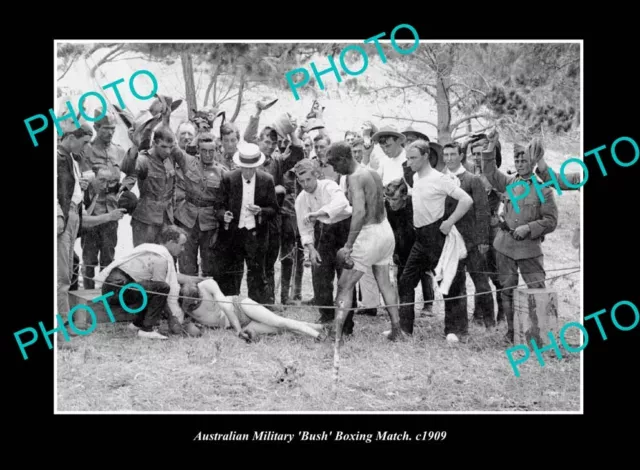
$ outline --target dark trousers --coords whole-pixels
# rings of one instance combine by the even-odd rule
[[[86,229],[81,236],[81,241],[83,264],[83,285],[85,289],[94,289],[95,283],[93,279],[95,275],[95,266],[99,265],[101,270],[113,262],[115,254],[115,250],[117,242],[118,222],[114,221],[90,229]]]
[[[475,305],[473,318],[482,321],[487,328],[495,325],[493,300],[490,288],[488,270],[486,260],[484,255],[479,252],[477,246],[468,249],[468,253],[467,258],[461,261],[458,270],[467,270],[473,282],[476,294],[474,298]],[[488,292],[487,294],[477,295],[482,292]]]
[[[315,306],[329,306],[334,305],[334,279],[339,279],[343,269],[338,268],[336,256],[339,249],[343,247],[347,240],[350,228],[351,218],[333,224],[325,224],[317,221],[314,227],[314,245],[322,261],[318,266],[312,268],[312,279],[314,292]],[[320,322],[329,322],[335,319],[335,308],[320,308]],[[343,328],[343,334],[351,334],[354,326],[353,317],[355,311],[351,310],[347,316]],[[352,296],[352,308],[357,308],[356,292],[355,287]]]
[[[485,271],[489,272],[488,276],[495,287],[496,291],[497,313],[496,321],[504,321],[505,317],[504,312],[502,295],[504,291],[499,290],[503,288],[503,286],[500,280],[496,255],[497,252],[493,246],[493,241],[497,233],[497,228],[491,227],[491,243],[488,251],[486,254],[486,267]],[[493,314],[493,304],[492,306],[492,316]]]
[[[267,280],[265,274],[265,260],[268,242],[268,229],[265,223],[249,231],[243,228],[234,230],[227,233],[220,232],[225,237],[216,244],[215,255],[216,260],[221,262],[218,267],[220,275],[218,283],[225,296],[239,295],[243,276],[245,262],[247,267],[247,285],[249,298],[261,304],[273,304],[269,297]]]
[[[434,270],[437,265],[444,246],[445,236],[439,229],[443,219],[441,219],[433,223],[416,229],[416,239],[413,245],[406,263],[400,280],[398,284],[400,303],[410,303],[414,302],[415,296],[415,289],[422,277],[423,273]],[[403,331],[409,334],[413,334],[413,329],[415,314],[415,305],[406,305],[399,307],[400,325]]]
[[[432,309],[434,297],[434,293],[433,282],[431,276],[425,272],[422,275],[420,280],[422,288],[423,296],[423,300],[425,303],[424,308]],[[397,268],[397,275],[396,277],[398,287],[404,270],[404,268],[407,262],[408,258],[404,259],[400,259],[399,262],[401,263]],[[411,302],[415,302],[415,294],[414,297]]]
[[[130,314],[135,317],[133,324],[141,330],[149,332],[157,325],[162,317],[170,287],[167,283],[159,281],[135,280],[125,272],[118,268],[114,268],[106,279],[102,287],[102,295],[112,292],[115,293],[107,299],[109,304],[120,306],[119,296],[122,287],[131,283],[136,283],[143,287],[146,292],[147,300],[146,308],[142,311],[136,314]],[[123,296],[123,302],[130,309],[136,309],[143,305],[143,296],[137,287],[128,287]]]
[[[136,247],[141,244],[146,243],[156,243],[159,234],[165,226],[173,224],[165,211],[163,215],[163,225],[157,225],[149,224],[133,219],[131,221],[133,246]]]
[[[203,277],[213,277],[217,282],[219,277],[214,260],[213,251],[213,244],[218,235],[218,228],[206,231],[201,230],[197,220],[193,228],[189,228],[176,219],[175,224],[187,232],[187,240],[185,244],[184,249],[178,259],[179,263],[179,272],[183,274],[197,276],[199,275],[198,257],[198,252],[200,253],[202,273]]]
[[[543,255],[533,258],[516,260],[501,253],[497,252],[496,256],[500,275],[500,280],[504,288],[514,287],[518,285],[518,269],[528,288],[545,288],[545,277]],[[513,289],[506,289],[502,293],[503,306],[507,321],[508,329],[507,335],[512,342],[514,338],[514,321],[513,298]]]
[[[444,331],[445,335],[451,334],[460,335],[464,335],[468,334],[468,324],[466,286],[466,274],[464,268],[459,261],[456,274],[452,282],[447,295],[443,294],[445,311],[445,316],[444,323],[445,327]]]
[[[296,217],[290,215],[282,214],[281,241],[281,303],[285,303],[289,298],[292,273],[295,265],[294,285],[293,300],[301,300],[301,287],[304,268],[304,251],[298,231]]]
[[[268,226],[268,233],[266,251],[264,265],[264,269],[267,287],[267,297],[268,301],[265,303],[275,304],[275,264],[278,258],[280,251],[281,235],[282,219],[280,213],[274,217],[274,218],[267,222]]]

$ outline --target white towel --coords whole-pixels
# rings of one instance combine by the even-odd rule
[[[463,238],[457,229],[454,224],[449,234],[446,237],[445,242],[438,264],[435,269],[435,278],[436,282],[443,281],[439,284],[439,288],[443,295],[447,295],[458,268],[459,260],[466,258],[467,252]]]
[[[180,288],[173,258],[169,251],[165,246],[156,244],[145,243],[137,246],[128,254],[114,261],[99,273],[94,280],[100,282],[104,282],[112,270],[140,255],[152,253],[162,256],[168,263],[167,275],[165,281],[170,287],[170,291],[167,300],[169,308],[181,325],[184,319],[184,314],[178,304],[178,297],[180,292]]]

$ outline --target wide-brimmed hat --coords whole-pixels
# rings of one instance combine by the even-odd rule
[[[402,133],[403,135],[407,136],[412,133],[418,136],[418,138],[422,139],[428,142],[430,142],[430,138],[426,135],[410,126],[403,130]]]
[[[238,149],[233,157],[233,162],[237,167],[252,168],[256,168],[261,166],[265,162],[266,158],[257,145],[248,143],[238,144]]]
[[[118,208],[122,208],[126,210],[125,214],[132,214],[135,210],[138,203],[138,199],[136,195],[130,191],[123,191],[118,200]]]
[[[293,118],[291,114],[287,112],[282,114],[276,118],[271,127],[277,132],[280,137],[284,138],[295,130],[296,126],[295,118]]]
[[[398,132],[394,126],[384,126],[372,136],[372,140],[376,143],[378,143],[379,139],[384,136],[391,136],[395,137],[399,139],[401,144],[406,141],[406,137],[403,133]]]
[[[116,126],[117,124],[115,113],[109,109],[107,109],[103,117],[98,120],[94,122],[94,125],[99,126]],[[94,114],[94,119],[98,118],[103,112],[99,109],[95,109]]]
[[[430,158],[429,156],[431,166],[434,168],[437,166],[438,162],[443,161],[444,154],[443,153],[443,146],[438,143],[429,141],[430,151]]]

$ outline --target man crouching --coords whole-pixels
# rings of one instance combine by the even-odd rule
[[[144,243],[137,246],[127,255],[114,261],[97,275],[95,280],[103,283],[102,294],[113,293],[108,299],[109,305],[118,305],[121,295],[124,302],[130,309],[135,309],[144,304],[144,296],[148,297],[145,309],[136,315],[135,319],[128,327],[136,331],[139,337],[149,339],[167,339],[167,337],[153,330],[160,320],[166,305],[179,324],[183,323],[184,315],[178,304],[178,297],[180,290],[180,280],[184,281],[189,279],[176,273],[174,258],[181,254],[187,239],[185,232],[175,225],[170,225],[162,229],[158,238],[159,244]],[[134,283],[144,287],[145,294],[128,285]]]

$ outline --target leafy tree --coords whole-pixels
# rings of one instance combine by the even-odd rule
[[[437,108],[437,123],[417,120],[412,122],[424,122],[436,128],[441,142],[466,136],[462,131],[471,132],[471,124],[474,120],[480,123],[482,130],[494,125],[516,139],[529,139],[533,134],[546,132],[555,133],[568,132],[576,123],[578,118],[576,109],[579,105],[579,44],[435,44],[421,43],[417,50],[400,61],[391,61],[386,65],[388,77],[392,80],[385,87],[372,91],[421,95],[429,97],[435,101]],[[379,116],[386,118],[411,119],[394,116]],[[386,44],[387,51],[392,47]]]

